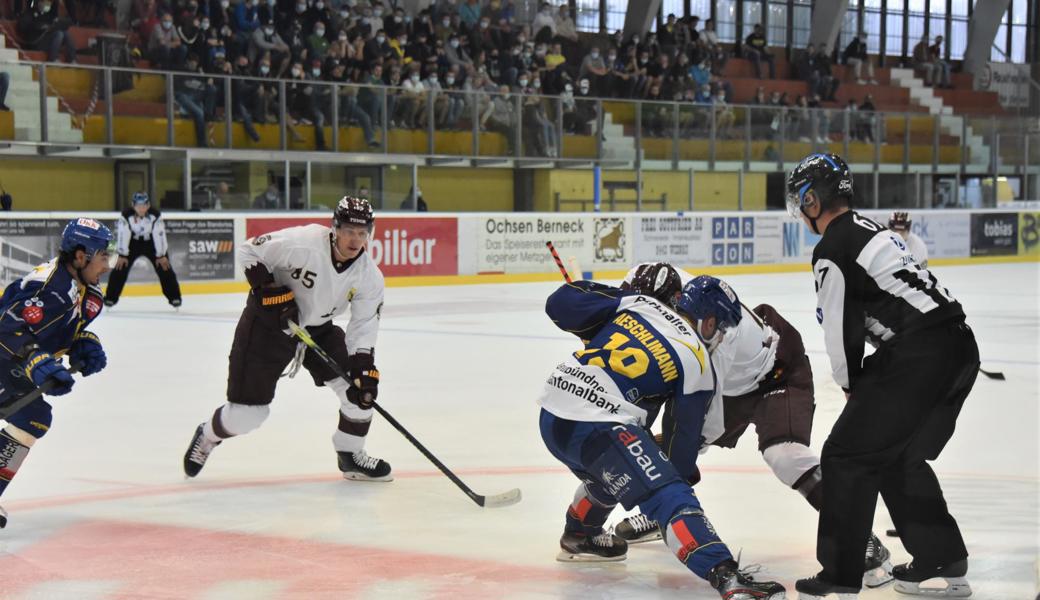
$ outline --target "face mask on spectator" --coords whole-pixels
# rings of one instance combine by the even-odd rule
[[[724,93],[721,93],[717,95],[717,99],[719,102],[723,102],[725,101],[725,97]]]
[[[264,64],[266,65],[261,65],[259,70],[262,75],[266,75],[270,73],[270,69],[269,65]]]
[[[450,19],[442,19],[442,26],[447,27],[449,27],[451,22],[450,23]]]
[[[225,9],[229,8],[230,4],[230,0],[222,0],[220,3],[221,8]]]
[[[421,79],[420,75],[416,73],[411,75],[411,79],[414,83],[418,83]]]
[[[541,85],[540,79],[536,79],[532,81],[532,86],[536,89],[540,89]]]
[[[373,16],[377,18],[379,18],[382,16],[383,12],[381,8],[375,8],[373,11]]]
[[[398,39],[399,45],[402,49],[403,48],[407,45],[407,37],[403,36],[399,38]]]
[[[163,20],[162,23],[162,27],[167,30],[171,29],[173,24],[172,21],[167,20]]]
[[[266,192],[265,197],[270,201],[274,201],[277,199],[277,195],[273,192]]]
[[[385,36],[377,36],[376,39],[377,43],[381,45],[382,44],[385,42]]]
[[[528,83],[528,79],[524,78],[522,78],[518,80],[518,82],[519,86],[523,88],[523,87],[527,87]]]
[[[455,81],[455,77],[450,75],[447,75],[445,81],[447,85],[453,85]]]
[[[519,56],[520,52],[520,49],[518,48],[514,48],[512,51],[512,55],[515,56]]]
[[[598,58],[599,56],[599,51],[594,49],[590,52],[590,56],[594,59]]]
[[[580,90],[582,94],[587,94],[589,91],[590,87],[588,83],[584,82],[580,84]]]
[[[613,63],[617,59],[617,55],[613,53],[608,55],[608,60]]]
[[[264,30],[264,34],[267,36],[273,36],[274,32],[274,28],[272,27],[265,27]]]
[[[483,29],[487,29],[489,26],[489,21],[481,21],[480,24],[480,28]]]
[[[450,46],[453,48],[458,48],[459,46],[459,41],[457,40],[451,40],[450,42]]]
[[[42,12],[46,13],[50,11],[51,5],[52,4],[46,3],[41,6]]]
[[[208,21],[202,21],[200,25],[200,29],[204,31],[208,30],[210,26],[210,22]]]
[[[521,44],[525,43],[526,39],[526,37],[522,35],[521,35],[517,37],[517,42]]]
[[[573,88],[571,84],[566,84],[564,89],[566,93],[571,93],[573,92]]]
[[[297,3],[296,6],[296,13],[301,14],[305,12],[307,8],[306,4]]]
[[[302,76],[302,70],[294,68],[293,70],[292,68],[292,76],[298,78]]]
[[[398,24],[403,22],[403,17],[399,15],[395,15],[393,19],[395,23],[399,23]]]
[[[320,77],[321,75],[321,69],[319,68],[312,68],[312,75],[315,77]]]
[[[431,83],[432,84],[436,84],[438,80],[438,76],[435,74],[431,74],[428,79]]]
[[[348,41],[348,37],[345,33],[341,33],[338,37],[339,42],[346,42]]]
[[[319,10],[323,10],[325,5],[324,6],[324,2],[320,1],[319,1],[315,3],[315,8]]]
[[[325,34],[325,29],[323,28],[315,28],[315,34],[319,37],[323,37]]]

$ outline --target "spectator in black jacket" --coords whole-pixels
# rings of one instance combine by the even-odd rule
[[[870,85],[876,85],[873,65],[867,54],[866,35],[862,32],[856,35],[843,52],[843,59],[846,65],[850,67],[857,84],[864,84],[862,73],[865,64]]]
[[[832,75],[832,63],[830,53],[826,44],[821,44],[815,62],[815,68],[818,78],[818,92],[825,101],[836,101],[835,95],[839,85],[839,81]]]
[[[769,66],[769,76],[771,79],[775,78],[775,59],[768,47],[763,28],[761,24],[756,24],[753,29],[753,32],[746,37],[744,44],[744,49],[746,57],[750,59],[754,66],[757,78],[761,79],[761,73],[760,62],[763,61],[767,62]]]
[[[196,137],[196,146],[201,147],[207,147],[206,115],[212,113],[216,97],[215,88],[206,81],[201,75],[198,58],[193,55],[188,55],[183,71],[191,75],[178,75],[174,77],[174,97],[178,106],[192,118],[194,125]]]
[[[70,63],[76,63],[76,50],[67,29],[71,24],[68,19],[58,17],[58,3],[50,0],[45,0],[35,4],[31,11],[25,12],[18,20],[18,31],[23,40],[33,49],[47,52],[47,62],[57,62],[60,50],[64,49],[66,61]]]
[[[293,63],[291,70],[291,81],[287,85],[288,108],[290,115],[294,121],[310,121],[314,126],[316,144],[318,151],[326,151],[324,131],[325,116],[319,106],[314,86],[309,83],[302,63]],[[320,69],[320,62],[317,67]]]
[[[232,81],[232,101],[234,118],[242,122],[247,135],[255,142],[260,141],[260,136],[253,125],[253,115],[257,108],[259,96],[258,92],[260,87],[256,80],[242,78],[252,76],[252,71],[248,55],[242,54],[237,57],[233,71],[236,76]]]

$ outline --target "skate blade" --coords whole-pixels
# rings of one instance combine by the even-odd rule
[[[798,600],[833,600],[837,597],[837,600],[858,600],[858,594],[854,593],[834,593],[823,596],[813,594],[809,594],[802,592],[798,592]],[[786,596],[782,595],[778,598],[783,598]],[[776,596],[770,597],[775,598]]]
[[[370,477],[361,473],[353,472],[343,472],[343,478],[347,480],[365,482],[390,482],[394,480],[392,473],[382,477]]]
[[[921,582],[896,581],[895,586],[896,591],[904,594],[921,596],[933,598],[963,598],[972,596],[972,591],[966,579],[962,577],[952,578],[935,578]],[[938,580],[944,580],[947,587],[937,587],[933,584],[923,588],[924,583]]]
[[[614,557],[604,557],[593,554],[576,554],[561,550],[557,555],[556,560],[560,562],[600,563],[605,562],[619,562],[625,560],[626,555],[622,555]]]
[[[885,561],[881,566],[875,569],[865,572],[863,579],[863,586],[867,588],[874,589],[885,586],[895,580],[892,574],[892,566],[889,561]]]
[[[657,541],[664,539],[662,535],[659,530],[657,533],[645,535],[638,538],[632,539],[628,539],[622,538],[630,545],[634,545]]]

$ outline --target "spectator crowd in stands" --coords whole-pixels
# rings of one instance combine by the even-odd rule
[[[722,77],[730,53],[719,40],[713,20],[668,15],[657,31],[624,39],[620,31],[602,42],[582,43],[569,7],[544,4],[529,22],[520,23],[512,0],[441,0],[413,15],[378,0],[116,0],[117,28],[131,32],[131,41],[156,69],[185,73],[175,77],[174,96],[179,109],[194,121],[198,145],[207,145],[206,121],[214,120],[228,93],[222,80],[208,75],[239,75],[230,86],[232,114],[253,141],[260,139],[255,124],[274,123],[284,88],[290,136],[302,140],[297,125],[313,125],[316,147],[327,148],[323,127],[338,115],[339,125],[357,124],[370,147],[381,146],[375,131],[384,127],[491,130],[505,133],[512,152],[515,148],[513,132],[522,128],[523,151],[543,156],[560,155],[559,124],[564,133],[592,135],[598,115],[595,97],[645,99],[642,111],[644,135],[671,136],[675,123],[670,102],[682,103],[677,125],[683,135],[703,135],[712,120],[720,137],[729,137],[737,119],[732,85]],[[834,101],[840,84],[832,69],[835,54],[825,45],[796,52],[791,76],[807,83],[808,93],[791,101],[785,93],[758,94],[750,104],[771,109],[751,116],[757,137],[773,137],[783,124],[789,137],[827,142],[831,128],[829,113],[809,110]],[[48,60],[57,60],[63,48],[69,62],[76,60],[65,17],[59,17],[58,0],[37,0],[19,21],[20,34],[32,47],[46,51]],[[764,61],[771,79],[776,77],[776,60],[761,25],[755,25],[740,50],[761,80]],[[839,54],[857,83],[877,83],[862,33]],[[949,85],[949,65],[939,60],[941,37],[934,46],[915,46],[914,57],[929,83]],[[855,108],[863,114],[851,126],[857,139],[870,139],[875,108],[869,96]],[[66,7],[78,3],[90,7],[102,0],[65,0]],[[359,84],[333,88],[326,83]]]

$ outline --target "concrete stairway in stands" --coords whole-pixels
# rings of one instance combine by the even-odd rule
[[[603,131],[603,140],[602,144],[603,152],[603,158],[608,159],[627,161],[635,161],[636,157],[635,141],[634,137],[625,135],[623,125],[614,123],[610,111],[605,111],[603,119],[604,124]]]
[[[968,164],[986,164],[990,159],[990,149],[983,137],[975,133],[970,125],[965,125],[964,117],[954,114],[953,107],[946,105],[942,97],[936,95],[931,87],[925,86],[923,80],[917,77],[912,69],[898,68],[893,68],[890,75],[892,83],[907,89],[910,94],[911,102],[927,109],[930,114],[939,116],[939,122],[942,132],[953,136],[959,139],[964,135],[962,143],[970,149]]]
[[[33,79],[33,69],[31,65],[19,63],[19,51],[14,48],[7,48],[6,37],[0,33],[0,70],[10,74],[10,85],[5,103],[9,106],[14,114],[15,139],[21,141],[41,141],[40,112],[40,90],[39,83]],[[82,131],[74,127],[69,113],[60,111],[57,96],[48,95],[46,101],[48,141],[53,142],[80,144],[84,140]]]

